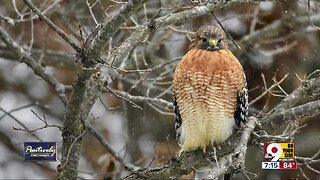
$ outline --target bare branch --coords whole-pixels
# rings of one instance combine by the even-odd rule
[[[230,162],[227,166],[220,168],[216,169],[210,173],[209,178],[212,179],[216,179],[220,177],[222,175],[226,174],[226,172],[230,173],[235,174],[235,173],[244,172],[245,168],[245,158],[247,150],[248,144],[251,134],[256,126],[257,120],[255,117],[250,117],[247,123],[245,128],[242,133],[240,141],[237,148],[236,148],[232,154],[232,162]]]
[[[320,111],[320,100],[319,100],[308,103],[286,110],[281,111],[273,114],[269,116],[262,118],[261,121],[262,125],[266,130],[271,129],[277,128],[291,121],[294,121],[299,120],[305,117],[308,117],[313,116],[319,113]]]
[[[208,14],[216,10],[222,9],[237,3],[241,2],[237,0],[233,0],[231,1],[227,1],[226,3],[222,2],[218,2],[210,3],[204,5],[196,6],[186,10],[157,18],[153,19],[152,18],[150,22],[146,22],[140,26],[124,41],[121,44],[113,53],[109,61],[113,63],[118,63],[127,56],[129,52],[141,42],[145,41],[154,30],[162,27],[178,23],[181,23],[203,15]]]
[[[33,56],[35,60],[42,57],[43,59],[40,63],[44,66],[64,67],[65,67],[69,69],[75,69],[75,70],[79,69],[80,65],[76,63],[73,56],[69,55],[65,52],[47,49],[43,50],[34,48],[30,51]],[[14,61],[18,61],[20,60],[16,58],[16,54],[15,54],[10,50],[2,46],[0,46],[0,57],[6,58],[6,59]]]
[[[126,162],[125,161],[122,157],[120,157],[118,153],[114,151],[112,147],[110,145],[105,139],[102,135],[102,134],[97,131],[92,125],[88,124],[87,123],[86,127],[89,132],[94,135],[104,148],[119,162],[128,170],[131,171],[135,171],[139,169],[140,168],[130,163]]]
[[[24,124],[10,113],[5,110],[4,109],[0,107],[0,111],[4,112],[5,114],[6,115],[7,115],[11,118],[16,122],[28,132],[35,138],[41,142],[43,141],[42,139],[35,134],[34,134],[32,130],[31,130]],[[0,117],[2,118],[5,116]]]
[[[25,50],[11,39],[4,27],[0,27],[0,38],[6,44],[7,48],[0,45],[0,56],[8,59],[25,63],[39,76],[56,89],[67,108],[65,112],[62,133],[63,140],[62,147],[61,163],[58,167],[57,179],[70,179],[83,178],[78,176],[78,163],[81,156],[82,139],[86,132],[91,132],[109,153],[116,160],[124,167],[121,172],[114,172],[116,180],[122,176],[124,168],[131,173],[123,179],[176,179],[193,171],[205,165],[218,165],[211,173],[210,178],[217,178],[226,173],[242,173],[244,177],[250,179],[250,174],[245,169],[245,156],[252,133],[253,144],[258,141],[271,139],[279,141],[292,140],[294,136],[303,126],[298,126],[303,117],[309,117],[320,113],[320,78],[316,72],[303,79],[298,77],[302,84],[290,94],[281,84],[289,76],[286,75],[279,80],[273,79],[273,84],[269,87],[263,75],[264,92],[250,103],[250,107],[268,93],[284,99],[266,114],[267,104],[261,111],[256,109],[257,117],[249,117],[247,124],[239,129],[225,142],[215,147],[210,147],[205,155],[200,151],[183,153],[179,156],[170,154],[172,158],[166,163],[158,167],[150,168],[151,163],[145,168],[141,169],[120,155],[96,129],[86,122],[87,117],[100,94],[104,92],[112,93],[117,97],[122,98],[141,110],[139,103],[148,105],[160,113],[172,115],[173,105],[170,101],[161,98],[168,98],[172,95],[171,82],[174,65],[170,65],[181,58],[170,60],[161,57],[174,57],[179,56],[180,51],[171,53],[172,42],[182,40],[181,35],[176,33],[193,34],[180,28],[179,24],[201,16],[215,13],[235,4],[248,3],[252,12],[228,17],[242,18],[240,23],[246,26],[249,33],[237,42],[242,49],[236,49],[237,56],[248,55],[249,48],[256,48],[261,56],[265,55],[269,57],[290,50],[296,45],[300,48],[302,41],[291,40],[309,29],[315,31],[320,23],[320,14],[311,15],[310,0],[306,1],[308,5],[308,12],[301,16],[301,11],[294,13],[285,13],[279,18],[260,18],[263,13],[255,2],[280,2],[269,0],[240,0],[187,2],[192,6],[185,6],[182,1],[162,1],[158,3],[145,4],[146,0],[128,0],[124,2],[113,0],[106,4],[98,0],[91,1],[87,0],[82,1],[89,9],[85,18],[77,12],[74,19],[81,21],[80,36],[75,25],[76,21],[65,18],[64,23],[79,40],[73,38],[57,26],[44,15],[46,6],[52,7],[60,1],[50,2],[44,1],[36,6],[32,4],[33,0],[23,0],[28,5],[20,9],[18,1],[13,0],[12,11],[18,15],[19,20],[0,14],[0,20],[12,24],[19,22],[27,22],[20,25],[27,26],[26,30],[35,31],[30,33],[22,30],[19,37],[14,40],[27,44]],[[70,44],[76,52],[70,55],[66,53],[47,49],[48,47],[59,48],[49,43],[50,38],[38,38],[38,21],[32,21],[38,17]],[[73,70],[78,76],[72,86],[64,86],[55,79],[41,66],[48,65],[60,68],[60,64],[65,64]],[[319,173],[318,169],[314,167],[319,161],[320,150],[312,157],[296,157],[302,168],[298,167],[304,177],[309,178],[303,171]],[[23,127],[28,127],[12,116],[14,110],[7,112],[1,109],[4,113],[0,119],[8,115],[20,124],[15,130],[27,131],[31,133],[54,125],[48,124],[46,118],[35,114],[38,119],[44,123],[43,127],[32,130]],[[275,134],[267,132],[276,126],[284,126],[285,131]],[[144,91],[141,96],[131,95],[132,89],[140,90],[140,86]],[[95,29],[85,40],[88,30],[93,21],[96,25]],[[229,163],[221,165],[217,161],[228,156]],[[199,26],[198,22],[192,22],[182,27],[190,27]],[[281,45],[272,50],[262,50],[262,47],[270,48],[277,43]],[[72,92],[68,101],[64,94],[66,89]],[[100,178],[101,172],[89,174],[94,178]],[[127,92],[109,88],[128,89],[127,84],[132,85]],[[114,81],[113,77],[114,73],[120,78]],[[13,27],[13,33],[17,33],[16,29],[21,27]],[[98,24],[101,18],[105,17],[102,24]],[[242,36],[246,31],[241,31],[238,35]],[[310,43],[310,47],[314,47],[317,43]],[[179,45],[183,48],[184,38]],[[308,48],[302,48],[305,52],[309,53]],[[114,83],[121,80],[128,83]],[[130,123],[129,132],[133,129]],[[245,17],[250,21],[242,21]],[[259,19],[262,23],[258,27]],[[40,45],[42,49],[35,49]],[[106,110],[110,109],[103,104]],[[125,88],[119,87],[125,84]],[[287,45],[282,46],[287,41]]]
[[[27,54],[23,48],[19,46],[16,42],[11,39],[5,30],[0,27],[0,38],[12,52],[14,52],[21,62],[25,63],[27,65],[32,69],[34,73],[40,77],[49,84],[55,88],[59,95],[59,97],[66,107],[67,104],[67,100],[64,94],[64,85],[60,84],[57,80],[45,73],[44,69],[31,57]]]
[[[310,0],[308,0],[307,5],[308,3],[307,7],[308,5],[308,19],[312,26],[313,27],[318,30],[320,30],[320,28],[314,24],[310,16],[311,12],[310,13],[311,8],[310,4]]]
[[[315,96],[320,94],[320,79],[319,77],[317,78],[313,78],[309,80],[306,80],[296,89],[288,96],[285,98],[277,105],[270,111],[269,110],[268,115],[273,114],[275,114],[290,108],[297,104],[298,102],[313,99]]]
[[[87,71],[81,75],[76,83],[75,83],[69,102],[64,118],[63,128],[64,127],[62,134],[63,138],[62,154],[61,163],[58,169],[58,179],[75,179],[78,173],[77,169],[78,163],[80,156],[81,151],[82,137],[85,132],[85,121],[94,103],[98,97],[98,91],[96,86],[90,76],[85,73],[89,73]]]
[[[154,104],[158,104],[168,109],[173,110],[173,103],[167,101],[159,98],[153,98],[141,96],[133,96],[128,93],[122,91],[116,90],[112,90],[115,92],[119,95],[128,99],[134,102],[142,102]]]
[[[287,27],[287,26],[292,27],[303,27],[307,26],[309,22],[308,20],[309,16],[300,16],[302,17],[297,17],[293,19],[289,20],[287,18],[283,19],[276,20],[272,23],[266,26],[261,29],[257,30],[252,33],[245,36],[239,41],[240,47],[244,47],[248,48],[244,45],[250,46],[255,43],[259,42],[263,39],[265,39],[261,37],[271,37],[277,34]],[[316,15],[310,16],[314,23],[319,24],[320,24],[320,15],[318,14]],[[274,32],[278,32],[278,33],[274,33]]]
[[[257,118],[250,117],[252,123],[256,123],[258,119],[262,123],[257,126],[262,129],[269,130],[276,126],[278,127],[286,124],[290,121],[298,121],[304,117],[311,116],[320,112],[320,100],[315,101],[292,108],[291,107],[296,103],[303,99],[298,99],[293,95],[298,95],[297,92],[301,96],[307,96],[308,93],[312,93],[319,92],[320,88],[318,87],[320,78],[319,78],[314,78],[305,82],[293,92],[278,105],[279,107],[283,107],[281,111],[271,111],[266,115],[256,119]],[[198,156],[198,151],[189,153],[183,154],[180,158],[174,157],[164,165],[160,167],[156,168],[151,168],[141,169],[124,178],[124,179],[147,178],[153,177],[170,178],[176,178],[189,173],[199,166],[203,166],[205,163],[202,158]],[[238,151],[233,151],[235,152],[239,152],[239,148],[243,148],[242,146],[238,146],[240,142],[247,142],[248,139],[255,125],[248,123],[248,125],[244,131],[247,132],[251,132],[246,134],[240,139],[242,132],[239,131],[235,133],[224,143],[218,147],[217,156],[221,157],[233,152],[232,151],[238,148]],[[244,170],[240,167],[242,167],[244,160],[245,159],[234,159],[238,163],[233,163],[232,171],[236,172]],[[227,172],[231,165],[215,171],[213,175],[216,177],[222,174]],[[214,157],[213,152],[209,150],[206,158]],[[190,155],[193,158],[190,161]]]
[[[202,150],[195,151],[191,152],[185,152],[178,157],[176,156],[172,157],[169,161],[162,166],[155,168],[144,168],[140,169],[122,179],[146,179],[150,178],[173,179],[180,177],[180,176],[188,174],[198,167],[203,166],[209,163],[207,159],[215,161],[211,158],[216,156],[221,157],[229,154],[233,152],[237,148],[238,148],[238,152],[242,153],[242,150],[240,148],[246,148],[238,146],[241,141],[241,146],[244,142],[246,144],[254,127],[255,127],[256,119],[251,116],[250,121],[244,130],[245,132],[242,137],[242,131],[238,131],[231,136],[228,140],[219,146],[216,147],[217,151],[215,153],[214,148],[208,149],[204,159],[204,156]],[[221,174],[226,172],[230,167],[225,167],[227,168],[220,169],[217,175]]]
[[[302,175],[306,180],[310,180],[309,176],[308,178],[307,176],[304,172],[301,167],[298,167],[298,168]]]
[[[268,88],[261,94],[249,103],[249,106],[251,106],[256,102],[266,95],[268,93],[274,88],[276,87],[286,79],[289,74],[286,74],[282,79],[277,82],[276,82]]]
[[[27,4],[34,13],[35,13],[43,20],[56,32],[67,42],[75,49],[78,53],[81,52],[82,48],[70,37],[63,31],[57,26],[41,12],[30,0],[24,0],[25,4]]]
[[[123,23],[135,12],[139,9],[146,0],[129,0],[120,10],[120,12],[111,19],[108,23],[104,24],[102,28],[101,28],[96,36],[92,41],[89,38],[89,43],[88,45],[86,41],[86,48],[88,53],[91,57],[95,59],[98,58],[98,57],[105,47],[110,38],[115,34]]]
[[[25,129],[13,127],[13,130],[22,131],[31,132],[29,133],[35,132],[39,130],[52,127],[57,128],[60,130],[62,130],[62,127],[60,126],[55,125],[51,124],[49,124],[47,123],[45,115],[44,114],[42,119],[35,111],[31,110],[31,111],[38,119],[44,123],[45,124],[41,127],[35,129],[29,130],[31,129]]]
[[[92,10],[92,6],[90,4],[88,0],[86,0],[86,3],[90,13],[94,21],[97,26],[99,25],[98,21],[97,21],[95,16]]]

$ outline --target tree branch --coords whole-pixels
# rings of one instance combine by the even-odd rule
[[[266,117],[260,119],[262,126],[264,130],[271,130],[279,127],[289,123],[290,122],[297,121],[305,117],[308,117],[313,116],[320,113],[320,99],[316,101],[310,102],[293,108],[274,113]]]
[[[58,33],[61,37],[75,49],[78,53],[81,52],[82,48],[70,37],[65,33],[49,19],[29,0],[24,0],[24,3],[28,5],[30,9],[40,17],[40,19],[44,20],[48,25],[51,29]]]
[[[142,96],[136,96],[130,95],[130,94],[123,91],[115,90],[113,90],[114,92],[123,97],[131,101],[139,103],[140,102],[155,104],[157,104],[163,106],[164,108],[173,110],[174,108],[173,103],[167,101],[163,99],[157,98],[153,98]]]
[[[303,17],[298,17],[290,19],[289,18],[285,18],[276,20],[270,24],[245,36],[238,42],[242,49],[236,51],[242,52],[246,52],[247,49],[251,47],[252,44],[257,44],[255,43],[260,42],[263,40],[267,37],[270,38],[278,34],[282,31],[286,29],[286,27],[292,27],[290,28],[297,27],[305,27],[309,25],[309,17],[307,16],[301,16]],[[310,17],[313,21],[316,24],[320,24],[320,15],[318,14]]]
[[[320,94],[320,87],[319,85],[320,77],[316,77],[303,83],[285,99],[278,104],[279,107],[283,107],[281,111],[273,111],[259,118],[251,117],[244,131],[238,131],[231,136],[226,142],[215,148],[217,149],[216,153],[210,148],[204,159],[202,151],[196,151],[187,153],[183,153],[180,157],[176,156],[171,158],[167,163],[162,166],[155,168],[144,168],[134,172],[123,179],[137,179],[145,178],[143,179],[154,178],[177,178],[183,175],[189,174],[191,172],[196,168],[204,165],[209,162],[205,159],[212,159],[213,156],[222,157],[231,153],[234,155],[244,154],[246,149],[246,143],[248,142],[250,135],[256,124],[256,122],[261,121],[258,125],[260,129],[271,129],[275,126],[279,127],[288,124],[288,121],[298,121],[303,117],[311,116],[320,113],[320,100],[318,100],[295,107],[290,109],[293,105],[303,100],[300,96],[304,97],[312,95],[312,97]],[[236,172],[243,171],[242,166],[244,162],[244,156],[241,157],[233,158],[234,163],[230,164],[222,169],[219,169],[212,174],[216,177],[227,172],[231,167],[231,171]]]
[[[216,153],[211,146],[204,157],[203,150],[199,150],[191,152],[186,152],[182,153],[180,157],[176,156],[172,157],[167,163],[162,166],[154,168],[144,168],[140,169],[125,177],[122,179],[146,179],[153,178],[158,179],[156,178],[165,179],[175,179],[187,174],[191,173],[195,169],[210,163],[208,160],[213,161],[215,156],[222,157],[231,153],[237,148],[236,154],[238,155],[242,153],[245,148],[241,145],[247,143],[251,133],[255,126],[256,118],[251,117],[249,122],[244,131],[238,131],[231,136],[227,141],[220,145],[216,147]],[[224,169],[220,169],[218,173],[213,175],[218,177],[221,173],[226,172],[226,170],[232,166],[230,165]]]
[[[31,68],[34,73],[40,77],[50,85],[54,88],[59,95],[59,97],[66,107],[67,103],[67,99],[65,96],[64,91],[65,87],[55,79],[47,74],[45,72],[41,65],[40,65],[31,57],[27,54],[23,48],[19,46],[16,42],[11,39],[5,30],[1,27],[0,28],[0,38],[12,52],[14,52],[17,57],[20,61],[20,62],[24,63],[29,67]]]
[[[146,22],[140,26],[124,41],[120,45],[112,54],[108,62],[116,63],[120,63],[122,59],[123,59],[128,55],[130,51],[140,43],[148,38],[149,36],[154,30],[165,26],[184,22],[203,15],[208,14],[213,11],[225,8],[237,3],[244,3],[239,0],[231,0],[233,1],[208,3],[204,5],[196,6],[192,8],[176,13],[170,14],[153,19],[148,22]]]
[[[135,171],[139,169],[140,168],[132,164],[127,162],[121,157],[112,149],[110,145],[104,138],[101,133],[99,133],[96,129],[91,126],[93,125],[87,124],[86,127],[91,134],[94,135],[104,148],[119,162],[126,168],[124,169],[131,171]]]
[[[320,94],[320,77],[315,77],[317,78],[311,78],[313,79],[303,81],[301,85],[293,91],[290,95],[285,98],[277,105],[271,110],[269,111],[268,115],[272,114],[276,114],[292,107],[298,103],[302,101],[311,100],[315,97]]]
[[[97,63],[97,59],[109,38],[116,32],[127,16],[129,16],[138,9],[142,4],[143,0],[131,0],[120,11],[120,13],[110,20],[110,22],[103,27],[99,32],[93,43],[89,43],[93,49],[89,49],[89,51],[84,51],[79,55],[84,68],[79,74],[79,76],[72,93],[70,99],[64,119],[63,141],[62,156],[61,164],[58,169],[58,179],[75,179],[77,176],[77,168],[81,150],[82,139],[80,138],[84,131],[85,122],[86,118],[98,96],[99,92],[98,84],[95,79],[92,78],[92,74],[98,70],[96,69]],[[86,42],[91,41],[89,36]],[[137,4],[133,4],[133,2],[140,2]],[[72,150],[73,153],[69,154]]]
[[[40,63],[44,66],[63,67],[65,67],[69,69],[76,70],[80,68],[80,65],[76,63],[74,57],[71,55],[66,54],[66,52],[53,50],[47,49],[43,50],[41,49],[33,48],[31,52],[32,55],[34,59],[36,59],[41,58],[40,62],[39,62],[39,60],[36,61]],[[17,61],[20,60],[16,58],[16,54],[15,54],[10,50],[2,46],[0,46],[0,57],[13,61]]]
[[[147,1],[148,0],[129,0],[120,10],[120,12],[116,15],[108,22],[102,26],[98,33],[93,40],[89,39],[87,40],[86,45],[87,52],[92,58],[97,59],[100,55],[101,51],[102,52],[110,38],[113,37],[123,23],[135,12],[141,7],[143,3]],[[100,26],[96,27],[100,29]]]

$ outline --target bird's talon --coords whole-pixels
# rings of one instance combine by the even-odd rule
[[[203,150],[203,154],[206,155],[206,146],[204,146]]]

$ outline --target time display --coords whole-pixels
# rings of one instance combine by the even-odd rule
[[[278,162],[262,162],[262,169],[279,169],[280,167],[280,163]]]
[[[295,162],[262,162],[262,169],[297,169],[297,163]]]

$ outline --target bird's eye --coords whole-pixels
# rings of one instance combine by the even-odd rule
[[[217,42],[220,44],[222,42],[221,38],[220,40],[219,38]]]
[[[204,43],[207,42],[207,38],[203,37],[205,38],[202,38],[202,42]]]

